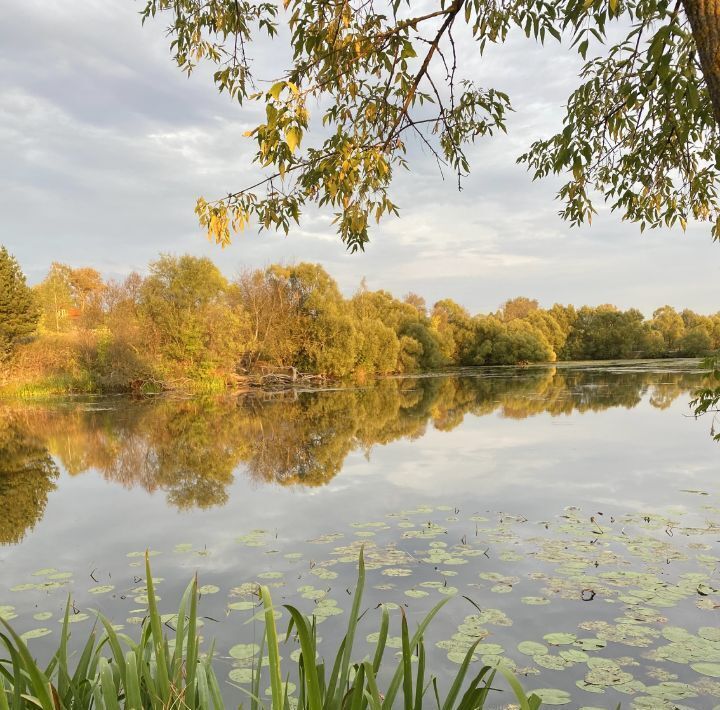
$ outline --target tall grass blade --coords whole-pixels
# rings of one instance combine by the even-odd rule
[[[383,710],[391,710],[402,680],[404,669],[402,662],[400,662],[397,668],[389,686],[383,702]],[[428,626],[432,620],[440,610],[450,599],[443,599],[435,605],[419,624],[415,633],[410,642],[412,648],[418,644]]]
[[[212,653],[208,658],[206,668],[210,692],[213,703],[216,710],[223,710],[224,706],[220,689],[214,670],[212,668],[211,663]]]
[[[10,708],[5,687],[3,676],[0,673],[0,710],[10,710]]]
[[[413,700],[413,684],[411,659],[412,653],[410,643],[407,619],[404,609],[401,606],[401,640],[402,646],[401,661],[403,669],[403,688],[404,710],[413,710],[414,703]]]
[[[259,699],[260,689],[260,685],[262,674],[262,667],[261,663],[257,667],[253,666],[254,677],[253,675],[251,702],[251,710],[257,710],[263,704]],[[264,628],[260,646],[259,658],[262,659],[264,652],[267,635],[267,630]]]
[[[365,681],[365,666],[362,664],[356,668],[356,674],[354,679],[351,699],[350,710],[361,710],[365,697],[364,693]]]
[[[187,587],[182,597],[178,611],[175,633],[176,644],[170,662],[170,671],[172,682],[175,687],[181,687],[183,680],[183,659],[185,651],[185,643],[187,624],[187,620],[186,616],[189,597],[193,590],[193,581]]]
[[[330,710],[330,708],[338,707],[335,701],[335,694],[340,673],[340,669],[344,655],[344,648],[348,637],[344,637],[341,643],[333,665],[328,686],[327,692],[325,697],[324,710]]]
[[[365,666],[365,673],[368,691],[366,698],[372,710],[381,710],[382,706],[381,696],[380,695],[376,680],[376,675],[373,666],[366,660],[363,665]]]
[[[157,680],[158,690],[161,697],[166,698],[170,696],[170,686],[164,638],[163,637],[160,615],[159,613],[150,564],[149,554],[146,551],[145,558],[146,581],[148,601],[150,622],[157,669]]]
[[[18,710],[23,707],[22,702],[22,694],[24,687],[24,676],[22,672],[22,662],[19,656],[11,642],[4,634],[0,634],[0,636],[8,651],[10,653],[12,665],[11,681],[13,692],[13,701],[12,706],[13,710]]]
[[[126,668],[125,657],[121,647],[117,633],[108,619],[100,614],[98,616],[105,629],[106,638],[111,650],[120,675],[120,680],[123,688],[127,686],[126,677]]]
[[[358,563],[358,578],[344,644],[342,651],[342,661],[340,667],[340,671],[338,684],[335,690],[335,703],[340,707],[347,682],[351,664],[351,659],[355,633],[359,619],[360,609],[365,583],[365,574],[364,551],[361,546]]]
[[[490,676],[485,682],[483,687],[479,688],[480,683],[490,669],[490,666],[484,666],[471,682],[462,698],[457,710],[474,710],[479,707],[482,708],[491,689],[492,683],[495,677],[497,670],[493,670]]]
[[[48,678],[44,674],[37,665],[24,642],[20,637],[8,624],[4,619],[0,619],[0,621],[6,629],[14,641],[15,647],[22,662],[22,667],[29,677],[34,695],[43,710],[54,710],[54,706],[51,695],[48,688],[50,683]]]
[[[136,651],[128,651],[125,658],[126,671],[125,692],[125,710],[142,710],[142,699],[140,687],[140,674],[138,668],[138,657]]]
[[[422,710],[424,691],[424,679],[426,659],[425,648],[422,639],[418,647],[418,671],[416,680],[415,701],[414,710]]]
[[[390,616],[388,609],[383,606],[382,613],[381,626],[380,628],[378,641],[373,660],[373,669],[375,676],[379,672],[388,636]]]
[[[203,665],[199,665],[196,673],[199,707],[205,710],[210,710],[211,706],[211,702],[210,691],[207,676],[206,667]]]
[[[98,671],[101,691],[104,707],[108,710],[120,710],[120,706],[118,702],[118,689],[116,688],[112,670],[106,658],[100,657],[98,665]]]
[[[441,710],[452,710],[455,706],[455,701],[460,691],[476,648],[480,641],[478,638],[467,651],[459,670],[456,675],[444,704]]]
[[[294,623],[300,643],[303,666],[304,683],[307,687],[307,710],[322,710],[322,700],[318,678],[318,671],[315,661],[315,645],[313,641],[313,634],[307,619],[294,606],[284,605],[291,616],[291,624]],[[291,626],[287,631],[290,632]]]
[[[540,707],[541,699],[537,696],[532,694],[528,697],[524,692],[519,682],[512,672],[502,666],[499,666],[498,670],[504,675],[514,693],[518,701],[521,710],[536,710]]]
[[[269,667],[273,710],[283,710],[284,706],[282,694],[282,680],[276,624],[274,616],[274,611],[268,587],[260,586],[260,592],[264,607],[265,625],[268,645]]]

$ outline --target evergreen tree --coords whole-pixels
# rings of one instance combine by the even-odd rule
[[[38,319],[38,310],[31,290],[28,286],[24,275],[16,259],[2,246],[0,250],[0,359],[7,356],[19,339],[29,335],[34,332]]]

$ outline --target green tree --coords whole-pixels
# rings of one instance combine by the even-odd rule
[[[356,364],[358,372],[367,373],[387,374],[397,370],[400,345],[398,337],[392,329],[384,324],[378,319],[364,319],[356,322],[356,329],[360,341],[357,350],[357,360]]]
[[[0,360],[4,359],[11,351],[20,339],[27,337],[35,331],[39,316],[37,306],[31,290],[27,285],[25,277],[17,261],[7,250],[4,246],[0,246]]]
[[[536,310],[529,313],[524,320],[530,324],[539,331],[550,345],[553,351],[556,356],[561,353],[567,339],[569,329],[566,331],[556,319],[551,311]]]
[[[35,289],[41,310],[40,326],[42,330],[58,333],[68,331],[71,326],[70,313],[75,306],[71,281],[71,268],[57,262],[53,262],[47,276]]]
[[[356,318],[361,320],[376,319],[395,332],[399,345],[397,370],[412,371],[437,368],[447,362],[443,349],[442,337],[433,326],[432,320],[413,304],[398,300],[385,290],[375,291],[360,290],[352,299],[351,306]]]
[[[150,265],[150,274],[140,287],[139,298],[139,310],[146,327],[149,342],[154,344],[169,364],[181,367],[184,374],[201,377],[220,365],[233,370],[233,364],[239,357],[241,347],[238,341],[241,330],[242,316],[234,310],[228,296],[230,286],[217,267],[208,259],[186,255],[179,257],[164,255]]]
[[[307,372],[343,376],[352,372],[356,363],[360,341],[350,307],[343,297],[334,279],[318,264],[301,263],[291,267],[273,266],[270,270],[274,277],[279,280],[287,299],[296,305],[296,310],[299,320],[296,336],[293,364]]]
[[[525,318],[531,313],[538,310],[539,306],[538,301],[534,299],[530,299],[526,297],[516,297],[507,301],[501,306],[499,315],[506,323],[517,318]]]
[[[678,348],[681,355],[688,357],[699,357],[708,355],[712,347],[712,339],[706,328],[700,325],[688,330],[678,342]]]
[[[468,311],[451,299],[444,299],[433,305],[432,318],[432,325],[441,338],[441,348],[446,361],[453,364],[468,365],[473,364],[473,351],[476,335],[475,325]]]
[[[472,51],[463,52],[453,36],[463,29],[474,38],[480,53],[520,32],[543,43],[553,40],[565,43],[584,60],[577,87],[567,99],[564,125],[554,136],[536,141],[520,159],[538,179],[554,173],[567,177],[558,194],[564,205],[561,216],[574,224],[590,221],[595,211],[593,196],[598,194],[614,209],[643,228],[686,224],[692,219],[711,223],[714,238],[720,237],[720,130],[720,6],[718,0],[524,0],[513,2],[456,1],[432,4],[415,15],[412,4],[391,0],[382,3],[306,0],[285,0],[282,21],[289,24],[289,32],[278,33],[280,8],[273,2],[209,0],[147,0],[142,19],[167,14],[174,59],[188,73],[203,59],[215,64],[214,84],[237,102],[259,102],[264,120],[246,133],[256,144],[255,162],[268,172],[258,183],[215,201],[198,200],[196,211],[211,237],[224,244],[252,218],[263,228],[288,229],[310,203],[333,208],[339,235],[352,251],[367,243],[370,221],[398,211],[388,192],[396,169],[407,166],[407,147],[413,135],[462,178],[468,171],[467,144],[505,129],[511,99],[502,91],[475,83],[476,62]],[[266,90],[258,90],[251,76],[251,46],[258,35],[276,43],[290,41],[274,55],[293,57]],[[320,116],[310,117],[310,108],[320,105]]]
[[[653,317],[650,326],[661,334],[665,343],[665,350],[672,351],[676,349],[679,341],[685,333],[685,324],[682,317],[671,306],[667,305],[657,309],[653,313]]]
[[[576,320],[567,341],[564,354],[567,359],[612,359],[633,357],[641,353],[646,331],[643,315],[636,308],[624,312],[611,305],[603,305],[596,308],[584,307],[578,311]]]
[[[490,364],[511,365],[524,362],[547,362],[555,359],[555,355],[548,341],[540,331],[523,319],[514,319],[510,323],[502,325],[492,344],[492,350],[487,361]]]

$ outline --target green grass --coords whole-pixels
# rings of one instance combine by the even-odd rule
[[[69,604],[65,612],[60,644],[48,665],[41,669],[19,635],[3,620],[4,633],[0,633],[0,649],[5,648],[6,657],[0,657],[0,710],[55,710],[96,708],[100,710],[219,710],[226,707],[212,662],[213,648],[203,653],[197,630],[197,578],[189,584],[180,602],[173,639],[163,633],[163,623],[157,605],[149,561],[146,556],[146,569],[149,609],[138,641],[116,631],[109,620],[98,613],[98,622],[79,653],[70,654]],[[295,638],[301,646],[298,661],[283,662],[272,600],[267,587],[259,587],[266,622],[259,657],[267,646],[268,666],[265,672],[259,660],[253,669],[250,690],[233,685],[238,694],[232,705],[257,710],[291,710],[287,679],[297,684],[297,694],[291,701],[299,710],[389,710],[394,707],[413,710],[436,706],[438,710],[480,710],[491,696],[497,704],[496,677],[504,678],[520,710],[537,710],[542,702],[536,695],[527,696],[516,679],[507,669],[486,666],[470,669],[475,643],[447,687],[428,669],[423,639],[427,628],[447,600],[439,602],[411,633],[403,610],[401,618],[402,648],[399,661],[384,656],[390,624],[389,612],[383,609],[375,657],[354,660],[354,639],[360,617],[365,578],[364,559],[360,553],[358,581],[346,632],[330,665],[318,659],[315,620],[286,604],[291,620],[284,639]]]
[[[69,374],[60,374],[27,381],[10,383],[0,388],[0,397],[27,399],[47,397],[79,393],[93,394],[97,392],[97,387],[88,376],[80,378]]]

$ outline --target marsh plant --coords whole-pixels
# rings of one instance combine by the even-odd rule
[[[299,643],[299,653],[291,654],[289,663],[282,661],[275,609],[267,586],[257,588],[263,606],[264,630],[260,644],[247,644],[250,661],[246,670],[249,690],[231,682],[239,697],[232,703],[255,710],[267,707],[277,710],[388,710],[396,706],[411,710],[437,706],[438,710],[472,710],[485,707],[489,700],[497,702],[499,689],[495,679],[506,681],[520,710],[536,710],[542,704],[538,695],[527,696],[511,672],[501,666],[470,667],[479,638],[467,651],[448,687],[427,665],[423,634],[448,598],[435,605],[411,634],[406,614],[401,608],[401,649],[398,660],[385,655],[390,627],[390,611],[383,609],[374,657],[354,660],[354,640],[360,619],[365,577],[364,557],[360,552],[358,578],[347,630],[330,664],[319,656],[315,617],[309,618],[293,606],[284,605],[291,618],[283,642]],[[203,652],[198,630],[198,580],[194,577],[183,595],[172,626],[159,612],[149,560],[146,554],[148,611],[138,642],[119,632],[103,614],[78,653],[70,653],[70,604],[66,606],[59,646],[45,669],[38,664],[19,635],[2,619],[0,670],[0,710],[95,708],[101,710],[186,708],[195,710],[220,709],[227,706],[213,667],[214,646]]]

